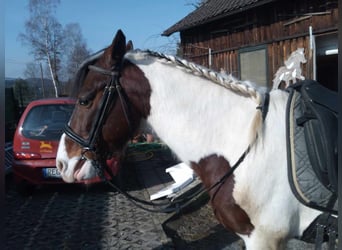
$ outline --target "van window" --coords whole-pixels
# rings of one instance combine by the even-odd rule
[[[54,104],[52,105],[43,105],[34,107],[30,110],[25,119],[22,128],[22,134],[27,138],[41,140],[59,140],[63,132],[63,128],[68,121],[75,106],[71,104]]]

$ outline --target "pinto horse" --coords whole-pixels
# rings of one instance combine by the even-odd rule
[[[269,104],[266,95],[248,82],[239,81],[232,77],[228,77],[175,57],[148,51],[132,50],[132,43],[126,43],[124,34],[119,30],[113,40],[112,44],[96,57],[85,64],[78,80],[79,86],[77,97],[78,101],[70,120],[60,141],[57,157],[57,166],[63,179],[67,182],[91,178],[97,174],[97,169],[112,158],[112,153],[122,150],[143,119],[151,125],[158,135],[182,161],[190,165],[201,179],[207,188],[220,181],[228,170],[232,174],[209,190],[212,206],[217,219],[228,229],[239,235],[244,241],[247,249],[282,249],[288,238],[300,236],[320,212],[301,204],[292,194],[287,176],[287,166],[285,128],[285,109],[288,93],[281,90],[274,90],[269,93]]]

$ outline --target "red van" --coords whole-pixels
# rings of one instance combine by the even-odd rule
[[[34,101],[29,104],[22,115],[20,119],[14,136],[13,145],[13,153],[14,157],[12,167],[13,174],[16,185],[22,190],[36,185],[49,184],[65,183],[62,179],[56,167],[56,157],[59,141],[63,131],[64,125],[68,122],[74,108],[75,100],[70,98],[54,98],[52,99],[43,99]],[[101,182],[100,177],[85,181],[84,183],[88,183]]]

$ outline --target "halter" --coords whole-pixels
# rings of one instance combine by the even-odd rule
[[[127,105],[122,93],[122,88],[119,79],[120,75],[119,71],[110,71],[93,65],[89,65],[88,69],[106,75],[111,76],[110,81],[106,85],[104,89],[103,96],[101,100],[100,108],[97,112],[95,122],[92,127],[90,131],[88,140],[83,138],[75,132],[73,130],[69,125],[70,124],[65,125],[64,132],[69,138],[78,144],[82,147],[82,152],[81,159],[87,159],[85,154],[88,152],[97,153],[96,142],[105,121],[110,110],[112,106],[116,101],[118,97],[123,108],[124,114],[130,130],[132,133],[132,128],[128,113]],[[95,165],[99,165],[98,159],[95,159]]]

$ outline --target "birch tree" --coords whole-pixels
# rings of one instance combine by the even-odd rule
[[[60,68],[61,57],[61,53],[63,50],[63,27],[57,20],[55,16],[55,11],[61,0],[29,0],[29,4],[28,7],[30,15],[29,20],[26,21],[25,26],[25,32],[18,35],[24,45],[27,45],[31,47],[31,52],[34,56],[36,60],[46,60],[54,87],[55,95],[57,98],[59,95],[59,83],[58,72]]]

